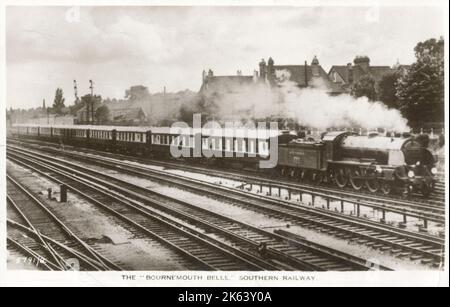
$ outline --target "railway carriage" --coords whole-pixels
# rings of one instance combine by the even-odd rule
[[[276,137],[279,135],[272,131],[263,129],[259,130],[249,129],[224,129],[216,130],[204,129],[202,132],[202,150],[208,156],[215,154],[217,162],[223,165],[228,165],[239,168],[246,167],[256,169],[260,161],[264,159],[268,159],[270,155],[270,151],[271,137]]]
[[[171,132],[171,129],[167,127],[154,127],[149,131],[151,131],[150,140],[149,140],[151,148],[152,155],[159,157],[169,158],[170,154],[170,146],[173,145],[182,146],[182,144],[175,139],[181,135],[178,133]],[[189,134],[190,136],[190,131]]]
[[[379,192],[387,194],[394,190],[399,190],[407,195],[414,191],[418,191],[427,196],[433,191],[436,171],[434,156],[413,137],[386,137],[374,132],[365,137],[348,132],[328,132],[318,141],[301,138],[286,132],[276,135],[272,130],[216,129],[197,129],[185,128],[176,130],[166,127],[78,126],[14,125],[10,131],[15,135],[25,138],[36,138],[64,144],[93,147],[102,150],[168,158],[171,157],[171,145],[183,151],[184,156],[194,160],[239,168],[258,168],[260,160],[269,159],[274,147],[277,147],[278,161],[275,171],[295,179],[311,181],[318,183],[327,182],[332,183],[341,188],[350,187],[356,190],[366,189],[374,193]],[[271,144],[275,137],[279,144]]]
[[[104,136],[110,146],[121,152],[137,154],[141,155],[145,155],[149,154],[150,150],[149,136],[151,135],[149,127],[130,127],[118,126],[113,128],[108,131],[102,131],[105,132]]]

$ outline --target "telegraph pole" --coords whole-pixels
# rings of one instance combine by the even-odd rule
[[[74,94],[76,101],[75,99],[75,104],[77,104],[79,100],[77,88],[77,82],[75,78],[73,81],[74,90]]]
[[[91,111],[90,120],[93,125],[94,121],[94,97],[93,95],[94,87],[93,85],[94,83],[91,78],[91,80],[89,80],[90,85],[91,97],[90,101],[91,107]]]

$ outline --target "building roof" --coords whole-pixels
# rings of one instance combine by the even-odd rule
[[[330,93],[341,93],[345,91],[338,85],[334,83],[330,80],[328,75],[325,71],[320,65],[316,64],[317,66],[317,72],[315,75],[313,72],[313,67],[310,65],[274,65],[275,74],[277,75],[277,72],[286,71],[289,73],[289,80],[295,82],[299,87],[313,86],[311,87],[322,85],[326,87]]]
[[[345,82],[345,83],[349,83],[348,76],[349,76],[348,71],[349,71],[347,65],[333,65],[330,70],[330,74],[332,70],[333,71],[337,72],[340,76]]]
[[[109,103],[104,105],[108,108],[112,120],[122,120],[127,121],[140,119],[143,117],[147,117],[147,115],[143,108],[129,103]]]
[[[355,65],[348,64],[346,65],[333,65],[330,70],[328,74],[329,76],[333,71],[337,72],[347,85],[353,82],[357,81],[363,76],[369,74],[377,81],[381,80],[382,76],[394,70],[389,66],[373,66],[369,65],[370,61],[367,59],[363,61],[366,58],[355,58]],[[364,66],[364,70],[360,65],[361,62],[365,63],[368,66]],[[352,80],[348,80],[351,75]]]
[[[210,76],[206,77],[204,82],[201,88],[201,92],[205,90],[216,92],[233,92],[237,89],[242,86],[251,85],[255,82],[253,76],[232,75],[234,76]]]

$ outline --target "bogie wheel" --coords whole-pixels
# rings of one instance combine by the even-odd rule
[[[389,195],[392,191],[392,185],[388,182],[382,182],[381,185],[381,190],[384,195]]]
[[[298,173],[296,169],[292,168],[291,170],[290,168],[289,175],[291,178],[296,178],[298,175]]]
[[[307,171],[305,170],[301,170],[299,177],[300,182],[301,181],[305,181],[307,178]]]

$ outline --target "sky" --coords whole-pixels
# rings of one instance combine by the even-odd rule
[[[252,75],[261,59],[272,57],[277,65],[310,63],[315,54],[326,71],[333,65],[344,65],[350,62],[358,55],[369,55],[372,65],[393,65],[398,61],[404,65],[414,62],[414,47],[418,42],[431,38],[438,38],[445,33],[445,13],[441,8],[431,7],[244,7],[52,7],[11,6],[6,8],[6,57],[7,107],[24,108],[41,106],[44,98],[50,106],[57,86],[63,89],[67,104],[74,102],[73,80],[77,79],[79,96],[89,93],[89,79],[94,80],[94,92],[105,98],[123,98],[126,89],[133,85],[145,85],[152,93],[162,91],[164,86],[171,92],[189,89],[197,92],[201,86],[202,70],[212,69],[215,75],[234,75],[238,69],[245,75]]]

